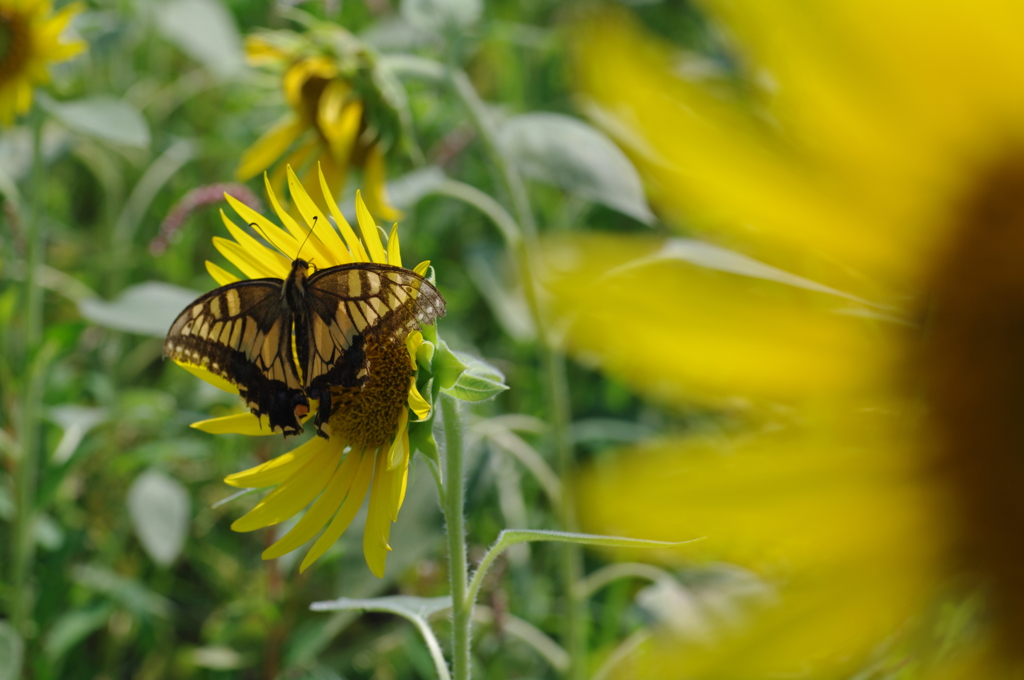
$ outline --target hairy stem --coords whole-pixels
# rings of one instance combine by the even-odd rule
[[[465,106],[509,197],[519,230],[515,238],[509,237],[507,225],[499,224],[522,279],[527,300],[537,331],[547,390],[558,473],[564,481],[574,470],[574,448],[570,433],[571,411],[564,356],[551,339],[539,300],[535,270],[540,251],[536,224],[525,185],[519,173],[499,147],[494,122],[465,72],[453,69],[449,74],[452,87]],[[570,680],[582,679],[585,673],[586,631],[586,611],[577,595],[577,583],[583,576],[582,549],[577,545],[567,544],[563,546],[562,573],[562,588],[566,598],[563,635],[565,645],[571,657]],[[559,512],[562,528],[568,531],[576,531],[575,502],[570,485],[565,485]]]
[[[454,680],[470,680],[470,656],[471,626],[473,602],[467,598],[468,572],[464,514],[465,495],[464,462],[464,424],[459,401],[446,395],[442,395],[442,415],[445,437],[444,449],[446,466],[444,496],[442,502],[447,528],[450,586],[452,602],[452,660]]]

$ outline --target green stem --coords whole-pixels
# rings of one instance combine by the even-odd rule
[[[454,680],[470,680],[470,660],[471,626],[473,603],[467,596],[468,571],[464,515],[465,495],[464,462],[464,426],[459,401],[447,395],[442,395],[442,415],[445,437],[445,449],[446,480],[443,507],[447,528],[450,586],[452,602],[452,659]]]
[[[567,383],[564,355],[556,347],[549,334],[539,298],[534,267],[540,252],[537,227],[522,177],[500,148],[497,141],[497,130],[493,120],[465,72],[453,69],[449,74],[451,85],[468,110],[472,122],[498,172],[511,203],[519,229],[518,238],[506,238],[509,249],[516,261],[523,283],[526,297],[537,331],[544,369],[558,472],[562,480],[567,480],[574,470],[574,448],[570,433],[571,405]],[[563,549],[562,572],[562,585],[567,604],[564,619],[563,639],[572,661],[568,677],[572,680],[582,680],[586,671],[586,608],[578,596],[577,583],[583,576],[582,550],[578,545],[566,544]],[[571,485],[565,484],[559,511],[561,526],[568,531],[576,531],[575,501]],[[506,234],[506,226],[498,223],[499,228]]]
[[[570,433],[571,411],[564,357],[551,340],[539,299],[533,264],[540,253],[537,227],[522,177],[503,153],[497,142],[497,127],[465,72],[423,58],[388,55],[387,62],[395,73],[440,82],[446,75],[450,87],[463,103],[511,202],[515,218],[509,221],[506,211],[492,199],[466,190],[466,185],[450,182],[436,192],[450,195],[476,207],[489,216],[501,231],[523,281],[526,299],[537,330],[548,395],[558,472],[563,480],[568,479],[574,469],[574,448]],[[572,659],[569,679],[578,680],[585,675],[586,609],[578,594],[577,584],[583,573],[582,551],[578,546],[566,544],[562,563],[562,580],[567,602],[563,636]],[[560,520],[564,530],[576,530],[575,501],[570,484],[566,485],[559,510]]]
[[[33,162],[30,181],[30,214],[27,227],[28,250],[25,289],[25,329],[22,364],[27,370],[27,384],[24,392],[19,435],[20,455],[17,470],[17,514],[12,539],[11,591],[13,598],[11,616],[13,625],[23,634],[30,634],[27,628],[31,615],[33,595],[29,582],[35,547],[33,532],[36,510],[36,497],[39,462],[39,424],[46,359],[39,346],[43,327],[43,291],[39,281],[39,273],[44,260],[44,242],[41,218],[45,174],[42,146],[42,128],[44,117],[38,108],[33,115]]]

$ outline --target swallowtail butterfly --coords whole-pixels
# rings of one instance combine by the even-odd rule
[[[370,337],[379,342],[403,342],[410,331],[444,316],[446,303],[432,283],[413,271],[387,264],[357,263],[325,268],[308,276],[309,262],[296,258],[287,279],[267,278],[241,281],[224,286],[198,298],[177,317],[168,334],[163,354],[178,362],[201,366],[237,386],[253,415],[267,415],[271,429],[292,436],[304,431],[299,421],[310,411],[309,399],[320,400],[315,425],[320,436],[327,437],[323,427],[331,413],[331,386],[358,387],[372,369],[363,352],[364,342]]]

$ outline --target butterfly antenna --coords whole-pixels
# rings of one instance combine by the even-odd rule
[[[269,238],[269,236],[261,229],[257,223],[253,222],[248,225],[253,228],[260,233],[267,242],[276,250],[287,258],[289,256]]]
[[[295,259],[299,259],[302,249],[313,233],[317,223],[317,216],[313,216],[313,220],[312,225],[304,240],[300,245],[299,251]]]

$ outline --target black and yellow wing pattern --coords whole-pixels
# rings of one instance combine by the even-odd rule
[[[199,298],[181,313],[172,325],[164,347],[164,356],[178,362],[200,366],[234,384],[254,415],[268,415],[271,428],[291,435],[303,431],[297,420],[310,409],[294,362],[292,347],[293,312],[282,297],[283,280],[270,278],[242,281],[219,288]]]
[[[327,436],[322,427],[330,415],[331,387],[358,387],[371,369],[362,350],[368,339],[378,342],[402,342],[412,329],[431,324],[446,313],[444,299],[431,283],[413,271],[389,265],[362,262],[323,269],[306,278],[307,262],[296,259],[288,279],[256,279],[229,284],[200,297],[179,315],[168,333],[163,355],[177,362],[200,366],[237,386],[251,411],[258,416],[267,415],[271,429],[289,435],[302,433],[301,418],[309,412],[309,399],[320,400],[316,423],[320,436]]]
[[[362,350],[369,339],[378,343],[403,342],[410,331],[428,324],[445,315],[445,302],[435,287],[415,272],[391,265],[359,263],[328,268],[316,273],[306,281],[306,300],[308,307],[308,321],[295,325],[297,357],[304,374],[307,396],[320,402],[317,423],[318,429],[330,415],[330,386],[359,387],[370,367]]]

